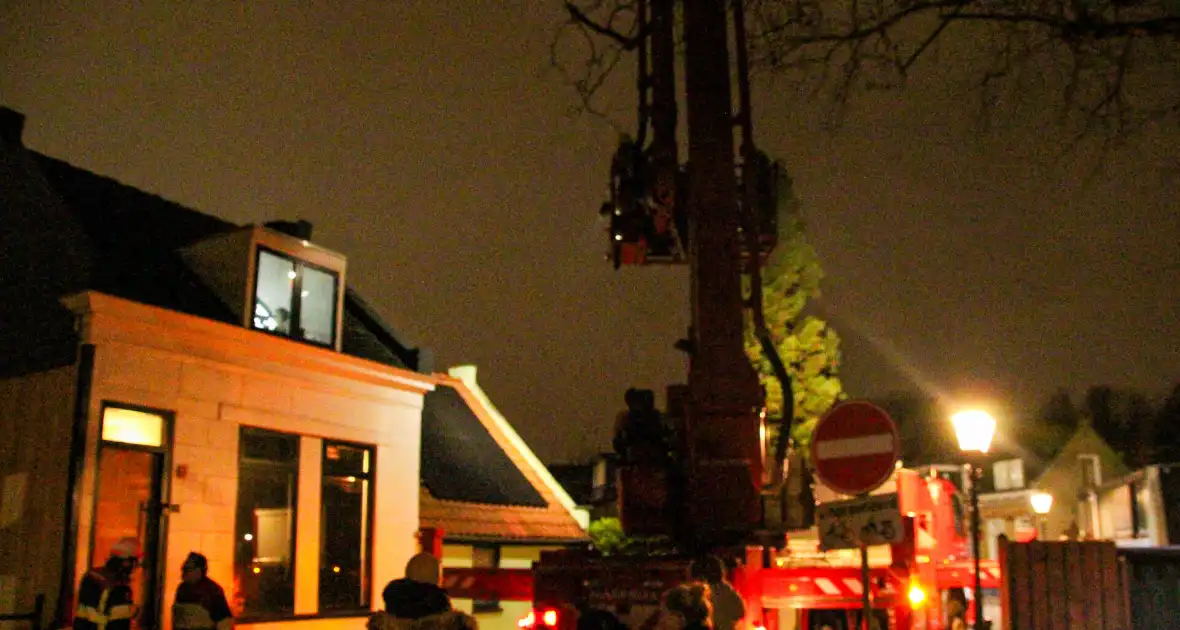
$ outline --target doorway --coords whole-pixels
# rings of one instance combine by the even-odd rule
[[[131,587],[138,612],[132,624],[133,630],[158,630],[160,625],[163,585],[166,514],[169,507],[166,480],[169,467],[166,435],[170,434],[170,416],[160,412],[104,404],[102,419],[102,440],[99,446],[90,565],[97,566],[105,562],[112,545],[122,538],[131,537],[139,541],[142,556],[139,569],[132,577]]]

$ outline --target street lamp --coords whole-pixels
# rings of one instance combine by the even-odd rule
[[[1051,509],[1053,501],[1053,495],[1043,492],[1034,492],[1030,497],[1030,502],[1034,513],[1038,515],[1037,532],[1038,536],[1038,540],[1042,539],[1047,520],[1047,515]]]
[[[996,421],[988,412],[980,410],[966,410],[954,414],[951,419],[955,430],[960,449],[969,455],[981,455],[987,453],[996,429]],[[978,483],[982,475],[982,467],[969,463],[965,465],[966,473],[965,477],[969,482],[970,501],[972,514],[972,548],[974,560],[974,591],[975,627],[979,629],[984,627],[983,601],[981,583],[980,556],[981,521],[978,493]]]

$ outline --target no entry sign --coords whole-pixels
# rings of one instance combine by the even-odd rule
[[[886,481],[893,472],[900,453],[900,439],[896,425],[886,412],[873,404],[863,401],[851,401],[838,404],[819,420],[813,433],[811,445],[811,458],[818,480],[837,492],[849,495],[857,495],[869,493]]]

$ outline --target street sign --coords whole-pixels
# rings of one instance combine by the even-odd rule
[[[900,441],[897,426],[885,411],[865,401],[850,401],[837,404],[819,420],[813,432],[811,446],[811,461],[818,479],[833,490],[848,495],[867,494],[885,482],[893,472],[900,453]]]
[[[825,550],[858,548],[863,545],[889,544],[900,542],[904,539],[904,529],[897,494],[892,493],[818,505],[817,518],[821,548]]]

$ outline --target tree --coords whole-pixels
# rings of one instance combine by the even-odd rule
[[[1157,414],[1143,393],[1131,390],[1122,390],[1103,385],[1090,387],[1085,396],[1085,409],[1094,430],[1120,454],[1128,465],[1136,467],[1156,461]]]
[[[762,270],[763,310],[771,337],[792,381],[794,411],[791,436],[804,453],[817,419],[844,395],[838,372],[840,357],[840,337],[823,319],[803,313],[809,300],[819,295],[819,287],[823,274],[816,251],[807,241],[798,201],[794,196],[790,179],[783,171],[779,185],[778,243]],[[776,426],[783,416],[783,392],[769,361],[763,352],[748,315],[745,336],[745,349],[767,392],[767,414]]]
[[[959,49],[943,56],[943,61],[977,78],[984,112],[1038,83],[1046,86],[1058,98],[1063,126],[1080,137],[1096,134],[1108,142],[1132,134],[1153,120],[1180,121],[1180,4],[1172,0],[917,0],[745,0],[744,7],[753,66],[809,84],[841,105],[858,89],[902,86],[920,60],[935,59],[941,45],[962,44],[971,51],[970,64]],[[633,48],[643,33],[637,15],[644,0],[586,0],[566,3],[570,18],[558,32],[552,47],[554,64],[565,72],[587,103],[620,61],[622,53]],[[581,45],[576,53],[567,49],[571,34]]]
[[[620,519],[611,517],[597,519],[591,523],[587,531],[593,545],[598,550],[605,556],[622,553],[626,551],[633,543],[623,530]]]
[[[1158,410],[1155,421],[1155,429],[1153,443],[1156,448],[1154,455],[1154,461],[1158,463],[1169,463],[1180,462],[1180,384],[1177,384]]]
[[[1032,422],[1020,423],[1015,431],[1017,440],[1043,461],[1048,461],[1074,434],[1082,422],[1082,412],[1074,405],[1070,392],[1064,388],[1059,388],[1041,407]]]

